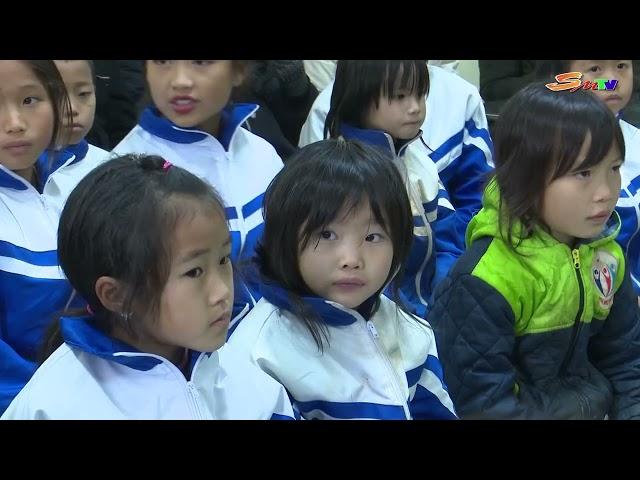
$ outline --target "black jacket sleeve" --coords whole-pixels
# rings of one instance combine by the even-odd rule
[[[625,419],[640,418],[640,309],[638,305],[637,298],[627,270],[622,284],[615,296],[609,315],[600,331],[591,338],[589,346],[589,355],[592,362],[607,378],[611,383],[614,393],[613,404],[608,416],[613,419]]]

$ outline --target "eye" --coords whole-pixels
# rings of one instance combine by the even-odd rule
[[[87,97],[89,96],[94,92],[90,90],[88,91],[83,91],[78,93],[78,96],[83,97]]]
[[[324,230],[320,232],[319,237],[320,239],[327,240],[335,240],[336,238],[336,236],[334,232],[328,230]]]
[[[589,170],[585,170],[583,171],[577,172],[576,171],[575,176],[581,179],[586,179],[591,177],[591,171]]]
[[[628,68],[630,66],[626,63],[624,62],[617,64],[617,68],[621,70]]]
[[[590,67],[589,66],[588,71],[589,71],[593,73],[596,73],[600,71],[600,67],[598,65],[594,65]]]
[[[230,263],[230,254],[221,258],[219,262],[220,265],[225,265]]]
[[[164,66],[169,64],[169,60],[152,60],[151,62],[155,65],[160,66]]]
[[[201,267],[197,267],[195,268],[190,270],[184,274],[186,276],[190,278],[199,278],[204,272],[202,268]]]
[[[370,233],[372,234],[368,234],[365,238],[365,241],[374,243],[378,243],[384,240],[385,239],[384,235],[383,235],[379,233]]]
[[[23,99],[23,105],[33,105],[39,102],[40,100],[40,98],[34,96],[30,96]]]
[[[614,172],[618,172],[621,166],[621,164],[617,164],[612,167],[612,169]]]
[[[211,65],[216,62],[214,61],[216,60],[194,60],[191,62],[195,65],[200,66],[206,66]]]

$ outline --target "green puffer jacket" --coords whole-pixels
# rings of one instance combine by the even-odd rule
[[[498,232],[498,208],[499,192],[493,181],[485,191],[482,210],[470,221],[466,234],[467,250],[434,294],[434,302],[428,320],[435,330],[438,348],[450,394],[459,416],[475,418],[555,418],[562,419],[640,418],[640,310],[629,278],[621,248],[614,240],[620,228],[620,221],[615,211],[599,238],[579,242],[573,249],[555,239],[541,228],[536,228],[532,237],[522,240],[515,253]],[[517,239],[522,225],[516,225],[513,237]]]

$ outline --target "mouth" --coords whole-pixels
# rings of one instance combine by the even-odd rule
[[[4,145],[2,149],[7,151],[15,155],[21,155],[26,153],[30,151],[32,144],[28,142],[11,142]]]
[[[594,222],[598,222],[598,223],[607,221],[611,215],[611,212],[599,212],[598,214],[591,216],[587,217],[587,219]]]
[[[229,325],[231,317],[231,312],[225,312],[220,316],[211,322],[210,322],[209,326],[225,326],[225,327]]]
[[[341,289],[352,290],[360,288],[366,285],[365,281],[355,278],[347,278],[349,279],[344,279],[334,282],[333,285]]]
[[[71,125],[66,125],[66,129],[73,132],[82,131],[84,128],[83,124],[75,123]]]
[[[614,95],[606,97],[604,101],[607,103],[619,102],[622,98],[621,97],[616,95]]]
[[[181,114],[185,114],[191,112],[195,107],[197,102],[194,98],[187,96],[178,96],[171,99],[169,103],[172,109],[177,113]]]

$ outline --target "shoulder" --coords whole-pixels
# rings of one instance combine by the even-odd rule
[[[237,130],[234,136],[232,145],[230,149],[231,155],[243,155],[249,153],[254,154],[258,152],[262,155],[261,159],[263,162],[265,157],[275,160],[282,162],[274,147],[266,140],[250,131],[246,128],[241,126]]]
[[[63,418],[67,416],[62,413],[78,402],[73,399],[83,398],[82,388],[83,379],[87,374],[82,365],[68,346],[63,344],[39,367],[26,385],[14,400],[7,414],[8,418],[33,418],[41,414],[48,418]]]
[[[149,146],[154,145],[160,145],[164,141],[145,130],[138,124],[113,148],[112,153],[117,155],[132,153],[154,153],[156,152],[144,150]]]
[[[430,84],[429,97],[433,96],[457,104],[463,104],[470,103],[477,106],[483,102],[477,88],[472,84],[458,75],[436,66],[429,66]]]

